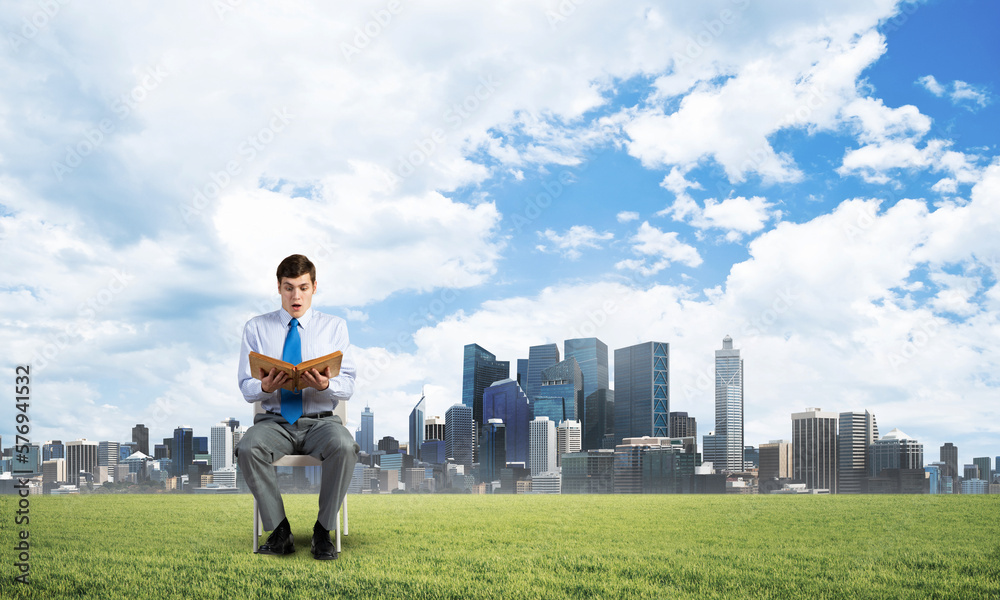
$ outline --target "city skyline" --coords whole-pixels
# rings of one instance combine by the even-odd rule
[[[878,468],[870,465],[869,446],[876,448],[898,439],[914,441],[911,437],[896,428],[880,438],[874,415],[866,409],[863,413],[848,411],[825,411],[821,408],[807,408],[805,412],[791,413],[791,439],[800,440],[799,424],[805,422],[815,423],[818,416],[830,424],[820,426],[810,425],[808,430],[802,429],[801,439],[809,442],[800,442],[801,456],[810,459],[795,461],[794,479],[803,479],[813,484],[813,479],[819,478],[826,484],[833,482],[831,489],[838,490],[846,467],[858,468],[856,453],[860,452],[860,469],[865,473],[861,477],[872,477],[883,468],[899,468],[899,465],[882,465]],[[533,402],[527,398],[518,383],[511,377],[484,384],[485,398],[480,398],[478,402],[485,410],[485,420],[498,422],[504,426],[507,439],[506,445],[513,447],[514,439],[518,439],[523,456],[513,454],[512,448],[505,453],[516,462],[524,462],[527,457],[528,415],[535,412],[537,406],[546,406],[550,399],[543,395]],[[723,340],[723,349],[715,351],[716,385],[716,415],[720,409],[725,411],[731,394],[729,390],[734,386],[739,390],[735,397],[742,399],[743,360],[739,349],[733,347],[733,339],[727,335]],[[211,427],[210,436],[197,436],[190,426],[178,425],[163,441],[177,447],[179,454],[172,463],[172,470],[182,469],[186,463],[184,456],[196,454],[193,444],[199,440],[215,448],[218,428],[232,430],[240,420],[230,417],[222,419]],[[649,379],[650,384],[655,384],[658,371],[665,375],[669,374],[669,344],[649,342],[628,348],[616,349],[623,352],[622,356],[640,364],[649,363],[647,368],[640,368],[641,379]],[[386,434],[382,439],[393,439],[398,444],[418,438],[421,443],[415,448],[410,444],[405,453],[418,459],[426,429],[432,421],[447,432],[453,429],[447,422],[440,423],[441,416],[426,411],[426,396],[422,391],[420,398],[409,414],[406,422],[407,438]],[[655,415],[642,421],[645,425],[637,427],[633,422],[623,430],[615,430],[615,438],[625,438],[641,436],[666,437],[667,433],[675,437],[688,435],[688,420],[697,421],[683,412],[670,410],[668,392],[666,405],[672,423],[683,420],[684,433],[664,432],[656,424]],[[713,463],[716,469],[732,472],[741,470],[721,458],[713,460],[713,454],[718,452],[720,457],[727,456],[725,437],[717,441],[714,431],[704,437],[704,444],[698,446],[704,461]],[[375,424],[375,415],[367,405],[362,414],[362,425],[353,433],[360,446],[365,439],[371,439],[381,433]],[[446,416],[456,409],[463,409],[462,423],[470,420],[470,432],[465,443],[471,453],[479,450],[474,444],[472,407],[464,398],[446,411]],[[86,438],[71,440],[77,447],[81,442],[98,448],[96,457],[111,454],[110,445],[114,445],[114,456],[118,455],[117,446],[127,440],[93,440]],[[492,363],[497,358],[478,344],[465,345],[464,372],[476,379],[475,369],[468,369],[471,348],[477,356],[489,356]],[[494,402],[515,414],[515,407],[507,397],[523,399],[523,406],[516,409],[518,422],[506,423],[507,419],[494,419],[505,415],[495,413]],[[149,428],[140,423],[131,428],[134,445],[138,448],[144,440],[148,444]],[[941,461],[949,461],[956,448],[951,441],[941,445]],[[651,410],[655,405],[654,385],[650,385],[645,391],[650,394],[651,403],[645,405],[641,399],[639,405]],[[926,459],[921,456],[917,462],[929,464],[936,461],[932,452]],[[970,465],[958,455],[956,472],[961,472],[961,467]],[[587,341],[602,347],[601,339],[589,338],[585,340],[576,339],[572,342]],[[580,371],[574,360],[567,359],[558,365],[572,364],[579,375]],[[553,419],[553,426],[561,433],[562,419]],[[859,484],[851,483],[849,493],[856,493]],[[762,444],[749,444],[743,447],[758,450]],[[578,428],[581,420],[567,418],[566,423],[575,423]],[[833,436],[823,441],[821,431]],[[451,433],[446,433],[443,440],[450,440]],[[452,450],[448,445],[446,455],[451,456]],[[212,465],[215,469],[217,460],[213,455]],[[926,444],[921,440],[917,440],[922,449]],[[1000,467],[1000,456],[996,456],[996,462]],[[42,443],[32,442],[41,449]],[[642,427],[649,427],[652,431],[644,431]],[[0,450],[4,447],[0,436]],[[986,453],[992,456],[995,449]],[[503,372],[497,371],[496,376],[500,376]],[[817,446],[816,438],[821,438]],[[147,453],[151,458],[154,452]]]
[[[235,381],[242,326],[251,316],[279,308],[273,268],[290,253],[307,254],[319,269],[314,308],[347,318],[359,377],[346,424],[354,432],[369,405],[381,434],[407,440],[407,416],[425,389],[427,414],[442,415],[461,398],[463,347],[475,342],[509,363],[513,379],[530,349],[571,340],[596,336],[612,351],[655,340],[670,346],[670,409],[696,418],[702,436],[714,427],[714,350],[730,334],[745,360],[744,437],[749,446],[788,436],[788,415],[814,405],[833,412],[872,411],[885,431],[897,428],[933,449],[948,441],[974,456],[989,455],[1000,436],[1000,240],[1000,162],[996,24],[1000,6],[990,0],[774,4],[717,0],[694,4],[652,2],[626,8],[607,2],[501,5],[457,3],[281,7],[279,16],[247,2],[222,15],[201,4],[178,6],[152,20],[142,5],[57,6],[53,15],[35,2],[0,6],[0,68],[8,75],[0,100],[6,130],[0,140],[1,363],[32,366],[31,439],[128,440],[131,426],[144,422],[155,440],[186,424],[204,435],[221,418],[251,419]],[[0,407],[0,437],[13,439],[15,408]]]

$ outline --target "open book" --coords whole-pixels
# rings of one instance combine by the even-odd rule
[[[275,368],[286,373],[290,379],[281,387],[290,391],[299,389],[299,379],[302,372],[315,368],[321,373],[329,366],[331,370],[331,378],[339,375],[341,363],[343,357],[342,352],[338,351],[321,357],[302,362],[296,365],[251,351],[249,355],[249,360],[252,378],[263,379],[259,370],[264,369],[264,377],[270,372],[271,368]]]

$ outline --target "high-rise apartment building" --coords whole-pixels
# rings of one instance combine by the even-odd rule
[[[733,349],[733,339],[727,335],[723,340],[723,348],[715,351],[715,432],[724,449],[724,460],[714,465],[717,471],[724,470],[732,472],[742,471],[744,467],[744,410],[743,361],[740,355],[740,349]]]
[[[425,396],[422,394],[420,399],[413,408],[409,416],[409,425],[408,454],[415,457],[416,459],[421,460],[421,450],[425,437],[425,417],[426,409]]]
[[[529,348],[528,368],[528,381],[527,386],[523,388],[529,399],[533,401],[540,392],[542,377],[542,372],[546,369],[560,362],[560,354],[557,344],[548,344],[533,346]]]
[[[483,424],[482,406],[483,392],[493,383],[510,377],[510,361],[498,361],[493,354],[476,344],[469,344],[464,347],[462,403],[473,409],[473,418],[478,425]]]
[[[807,489],[826,489],[836,494],[837,474],[837,428],[839,416],[837,413],[825,412],[818,408],[808,408],[804,413],[792,413],[793,470],[793,479],[806,484]]]
[[[532,405],[535,416],[546,416],[557,422],[564,420],[579,420],[583,402],[583,375],[579,366],[574,358],[569,358],[542,370],[540,386],[532,401]]]
[[[559,423],[556,430],[557,448],[557,466],[562,466],[561,458],[563,454],[581,452],[582,436],[581,425],[579,421],[564,421]]]
[[[583,380],[583,398],[588,397],[600,389],[609,389],[609,377],[608,346],[598,339],[591,337],[564,340],[564,361],[571,358],[575,359],[582,372]]]
[[[867,410],[863,412],[843,412],[839,413],[838,436],[838,477],[837,492],[858,494],[867,492],[867,481],[870,472],[869,457],[869,448],[879,437],[875,416]]]
[[[624,438],[649,436],[656,437],[669,437],[669,343],[647,342],[615,350],[614,380],[615,384],[615,415],[614,422],[616,443],[620,443]]]
[[[136,424],[131,430],[132,442],[137,443],[136,450],[144,454],[149,455],[149,429],[143,424]]]
[[[539,416],[532,420],[529,426],[529,445],[530,467],[532,476],[556,471],[557,457],[557,440],[555,423],[547,417]]]
[[[211,427],[210,432],[210,450],[212,470],[216,471],[229,468],[234,466],[233,455],[233,433],[227,423],[223,422],[219,422]]]
[[[473,463],[473,445],[474,441],[473,430],[473,420],[472,407],[464,404],[456,404],[447,410],[445,418],[446,422],[446,430],[445,437],[447,458],[453,459],[457,464],[464,465],[467,471]]]
[[[505,455],[507,463],[523,463],[529,468],[529,424],[532,418],[531,411],[527,397],[515,380],[509,378],[495,382],[483,392],[483,418],[489,422],[493,419],[499,419],[505,424]]]

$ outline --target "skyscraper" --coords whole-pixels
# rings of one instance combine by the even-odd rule
[[[867,410],[863,412],[841,412],[839,416],[838,457],[838,493],[865,493],[870,470],[869,459],[869,448],[879,437],[878,429],[874,415]]]
[[[614,422],[614,390],[600,388],[585,398],[582,414],[582,450],[599,449],[603,447],[604,439],[607,434],[615,435]]]
[[[715,431],[711,431],[703,437],[702,443],[703,455],[703,461],[707,463],[712,463],[713,467],[717,472],[725,469],[726,455],[725,437],[717,435]]]
[[[419,460],[421,459],[421,448],[424,440],[425,412],[426,412],[424,395],[423,394],[412,410],[409,416],[409,437],[407,453]]]
[[[895,428],[870,445],[869,472],[870,477],[879,477],[884,469],[899,470],[923,470],[924,466],[923,457],[923,445],[897,428]]]
[[[445,438],[445,418],[438,416],[425,417],[425,441],[439,440],[443,442]]]
[[[695,417],[689,417],[687,412],[669,412],[669,425],[670,437],[676,438],[691,437],[697,438],[697,427]]]
[[[67,442],[65,447],[66,453],[66,477],[68,482],[73,485],[77,484],[80,471],[94,474],[97,472],[98,460],[98,442],[87,441],[86,439],[81,439]]]
[[[491,418],[481,427],[480,442],[480,476],[483,482],[491,482],[500,480],[500,472],[506,465],[506,455],[505,426],[502,420]]]
[[[991,473],[991,462],[989,457],[979,457],[973,459],[973,464],[976,464],[979,468],[979,479],[989,482],[992,482]]]
[[[445,437],[447,458],[451,458],[458,464],[464,465],[469,470],[473,462],[473,428],[472,407],[457,403],[446,411],[446,430]]]
[[[574,358],[569,358],[543,370],[541,374],[541,382],[537,393],[532,402],[535,416],[548,416],[551,420],[558,422],[565,420],[578,420],[583,405],[583,373]]]
[[[136,450],[144,454],[149,455],[149,428],[142,424],[136,424],[132,429],[132,441],[137,444]]]
[[[529,448],[531,473],[534,475],[556,471],[557,455],[557,444],[555,423],[543,415],[531,421],[529,428],[530,432]]]
[[[108,472],[113,474],[118,464],[119,456],[119,442],[113,441],[100,441],[98,449],[98,466],[103,466],[108,467]]]
[[[577,421],[564,421],[559,423],[556,429],[557,449],[557,466],[562,465],[561,458],[563,454],[581,452],[582,437],[581,424]]]
[[[660,342],[647,342],[615,350],[614,378],[615,382],[615,415],[614,422],[616,443],[620,444],[624,438],[649,436],[656,437],[669,437],[669,344]]]
[[[171,448],[172,470],[172,476],[181,476],[188,473],[188,467],[193,463],[194,457],[194,447],[193,430],[189,427],[177,427],[174,431],[173,443]]]
[[[560,358],[558,346],[555,343],[533,346],[529,348],[528,369],[528,381],[527,386],[523,388],[529,399],[533,400],[539,394],[542,378],[542,372],[546,369],[560,362]]]
[[[43,461],[61,458],[65,458],[65,447],[60,440],[51,440],[43,443]]]
[[[608,346],[598,339],[593,337],[587,338],[568,339],[564,341],[564,361],[570,358],[574,358],[582,371],[583,379],[583,398],[588,397],[599,389],[609,389]]]
[[[768,443],[759,445],[760,458],[759,469],[759,478],[761,482],[776,478],[792,478],[792,467],[793,459],[792,444],[785,440],[773,440]]]
[[[483,424],[482,405],[483,391],[496,381],[510,378],[510,361],[498,361],[494,355],[476,344],[469,344],[464,347],[462,404],[472,408],[474,421],[478,424]]]
[[[942,480],[946,477],[950,477],[953,484],[953,493],[960,493],[960,487],[957,482],[959,473],[958,468],[958,448],[952,443],[948,442],[940,447],[940,451],[939,460],[946,465],[942,470],[941,474]]]
[[[360,451],[372,455],[375,451],[374,426],[374,415],[367,403],[364,410],[361,414],[361,424],[358,433],[358,439],[356,440],[360,447]]]
[[[493,383],[483,393],[483,418],[489,422],[494,419],[499,419],[505,424],[505,460],[510,463],[523,463],[529,468],[529,426],[532,416],[527,397],[514,379],[507,378]],[[480,463],[484,459],[480,455]]]
[[[528,359],[517,359],[516,364],[516,376],[515,378],[518,384],[525,390],[528,382],[528,375],[529,363]]]
[[[716,422],[715,431],[725,450],[724,461],[715,465],[716,470],[726,470],[731,472],[742,471],[744,467],[743,453],[744,449],[744,416],[743,361],[740,356],[740,350],[733,348],[733,339],[727,335],[723,340],[723,348],[715,351],[715,414]]]
[[[212,471],[233,467],[233,432],[225,421],[212,426],[210,430],[210,451],[212,467]]]
[[[808,489],[826,489],[836,494],[837,474],[837,433],[838,413],[824,412],[818,408],[808,408],[805,412],[792,414],[793,472],[793,479],[806,484]]]

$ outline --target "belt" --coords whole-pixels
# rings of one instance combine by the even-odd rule
[[[329,417],[334,415],[333,411],[325,411],[323,412],[307,414],[303,414],[300,418],[304,417],[307,418],[320,418]],[[281,416],[281,413],[268,410],[266,413],[274,415]]]

